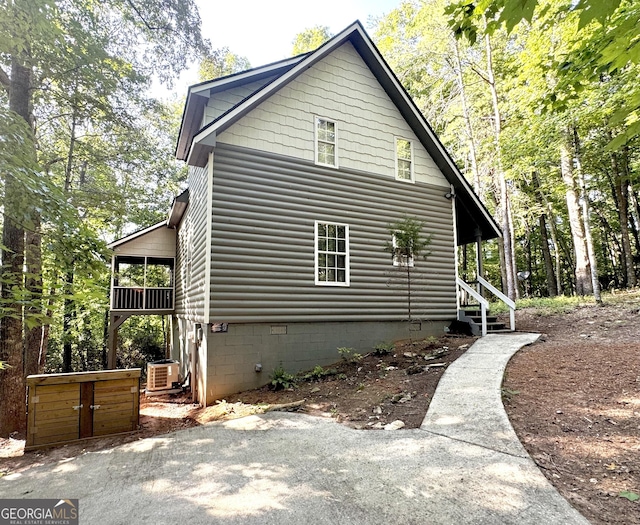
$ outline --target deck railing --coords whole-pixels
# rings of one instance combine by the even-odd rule
[[[174,291],[172,287],[153,287],[149,288],[137,287],[124,287],[114,286],[112,292],[111,310],[173,310],[174,306]]]

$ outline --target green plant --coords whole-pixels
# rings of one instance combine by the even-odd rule
[[[504,401],[506,402],[510,402],[514,396],[519,394],[520,392],[516,390],[512,390],[508,388],[502,386],[501,391],[501,395]]]
[[[338,371],[335,369],[324,369],[321,365],[316,365],[311,371],[304,373],[301,377],[302,380],[307,381],[312,381],[316,380],[316,381],[328,376],[335,375]]]
[[[415,260],[419,258],[426,260],[429,254],[428,249],[431,243],[432,235],[425,236],[421,233],[424,226],[423,222],[414,217],[404,217],[404,218],[388,225],[388,230],[392,237],[392,242],[387,241],[384,246],[384,250],[391,254],[394,265],[406,273],[406,288],[408,320],[411,321],[412,317],[412,292],[411,288],[412,278],[412,272]]]
[[[287,389],[292,387],[295,383],[296,377],[289,373],[280,365],[280,366],[275,369],[270,377],[271,381],[270,382],[271,387],[275,390]]]
[[[621,491],[623,492],[619,492],[618,496],[621,497],[625,498],[632,502],[640,500],[640,496],[636,493],[629,491]]]
[[[363,357],[361,354],[357,353],[354,348],[346,347],[339,347],[337,350],[340,355],[345,362],[350,363],[357,363],[361,361]]]
[[[375,345],[373,354],[377,356],[381,356],[390,354],[394,351],[395,347],[395,343],[385,342],[380,342]]]

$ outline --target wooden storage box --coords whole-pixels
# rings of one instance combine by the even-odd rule
[[[28,406],[27,435],[25,450],[66,443],[89,438],[133,431],[137,430],[139,422],[139,389],[141,369],[133,369],[75,373],[32,375],[27,377],[28,397],[27,402]]]

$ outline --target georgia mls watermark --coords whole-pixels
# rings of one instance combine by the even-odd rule
[[[0,499],[0,525],[78,525],[79,508],[78,503],[78,499],[26,499],[22,500],[18,499]]]

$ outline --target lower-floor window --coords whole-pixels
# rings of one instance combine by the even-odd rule
[[[331,223],[316,221],[315,226],[315,285],[344,286],[349,286],[349,225],[343,224]]]

